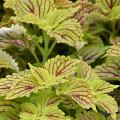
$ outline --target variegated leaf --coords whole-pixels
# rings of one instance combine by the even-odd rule
[[[73,1],[67,0],[55,0],[55,3],[58,8],[67,8],[71,7],[73,3],[71,2]]]
[[[88,2],[88,0],[78,0],[78,1],[74,3],[73,7],[78,7],[79,5],[79,10],[76,12],[75,13],[73,16],[73,18],[75,18],[82,26],[84,23],[85,19],[87,15],[93,12],[94,12],[98,11],[98,7],[94,4],[91,3],[93,2]]]
[[[93,92],[97,92],[95,93],[100,94],[108,93],[119,87],[118,85],[114,85],[102,80],[95,80],[91,81],[88,81],[89,86]]]
[[[76,120],[106,120],[105,115],[104,117],[101,113],[90,111],[86,111],[88,112],[78,113],[77,115],[78,119]]]
[[[101,65],[96,66],[95,71],[100,78],[107,80],[120,80],[120,68],[119,70],[120,65],[119,67],[120,61],[120,57],[111,57],[107,59],[106,62]]]
[[[107,50],[106,56],[120,56],[120,43],[119,43],[116,45],[111,46],[111,48]]]
[[[1,100],[0,100],[0,120],[19,120],[19,116],[20,106],[18,102],[16,101]]]
[[[17,73],[19,70],[19,69],[18,65],[12,57],[4,51],[0,49],[0,68],[10,68],[16,71]]]
[[[98,77],[93,70],[92,67],[85,62],[81,60],[81,61],[77,68],[77,77],[84,79],[88,81],[95,80],[93,79],[98,79]]]
[[[98,6],[105,12],[109,12],[112,8],[120,5],[120,1],[118,0],[96,0]]]
[[[110,113],[113,119],[116,120],[116,114],[118,111],[118,106],[115,100],[115,99],[110,96],[106,94],[97,95],[97,93],[94,99],[94,103],[95,101],[96,105],[100,106],[108,112],[106,113]]]
[[[81,49],[80,50],[78,54],[81,56],[82,56],[83,60],[89,64],[93,63],[96,59],[104,54],[106,49],[108,49],[106,47],[102,46],[88,45],[89,46],[85,46]]]
[[[16,12],[14,13],[18,16],[24,16],[28,14],[33,14],[31,15],[36,16],[40,18],[41,19],[45,17],[46,17],[47,14],[54,9],[54,0],[25,0],[27,1],[23,0],[16,0],[18,1],[14,0],[10,1],[12,0],[6,0],[4,6],[7,8],[11,8]]]
[[[45,65],[44,68],[48,70],[50,74],[55,76],[58,77],[64,78],[74,74],[77,68],[76,65],[81,61],[73,59],[72,59],[69,57],[61,56],[57,55],[56,57],[48,60]]]
[[[38,81],[34,78],[29,70],[25,70],[27,71],[20,72],[19,74],[14,74],[11,76],[6,77],[5,82],[1,83],[1,87],[0,89],[3,90],[3,87],[4,86],[2,85],[5,85],[4,87],[6,87],[6,93],[7,91],[6,98],[7,99],[13,99],[18,97],[29,96],[31,92],[37,92],[39,88]],[[12,81],[11,85],[12,85],[10,88],[10,84],[9,84],[5,84],[7,85],[4,84],[7,83],[7,82],[9,83],[10,80],[10,82]],[[3,94],[5,94],[5,91],[3,91]],[[9,87],[7,90],[7,86]],[[2,82],[4,80],[0,81]]]
[[[71,81],[70,81],[60,86],[60,88],[58,90],[58,94],[63,94],[70,97],[78,104],[82,107],[85,108],[91,108],[89,107],[95,108],[94,104],[93,104],[91,91],[88,86],[88,85],[85,81],[81,80],[73,80]]]

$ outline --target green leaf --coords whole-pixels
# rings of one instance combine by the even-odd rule
[[[91,81],[95,79],[98,79],[98,77],[93,70],[90,65],[89,65],[85,62],[81,60],[80,64],[78,64],[77,71],[77,77],[81,78],[88,81]]]
[[[14,10],[16,15],[19,16],[23,16],[24,18],[24,16],[29,14],[30,13],[31,15],[39,17],[41,19],[45,17],[46,17],[46,15],[54,9],[54,1],[52,0],[26,0],[28,1],[22,0],[11,0],[13,1],[9,0],[5,0],[5,2],[4,7],[7,8],[12,8]]]
[[[105,116],[104,116],[100,113],[89,111],[81,113],[79,113],[77,114],[77,118],[79,118],[76,120],[106,120]]]
[[[20,106],[18,102],[14,100],[15,101],[1,100],[0,101],[0,120],[14,120],[12,119],[17,120],[19,120],[19,114]]]
[[[117,116],[116,120],[120,120],[120,115],[118,113]],[[113,118],[109,116],[107,119],[108,120],[113,120]]]
[[[71,2],[73,1],[67,0],[55,0],[55,5],[59,8],[67,8],[71,7],[73,3]]]
[[[106,56],[111,56],[115,57],[116,56],[120,56],[120,43],[116,44],[118,45],[114,45],[110,47],[111,48],[107,50]]]
[[[90,13],[98,11],[98,7],[94,4],[91,4],[93,3],[88,1],[88,0],[79,0],[75,2],[73,6],[74,7],[79,7],[78,11],[74,13],[73,18],[75,18],[82,26],[84,23],[87,15],[92,14]]]
[[[75,80],[77,79],[73,80],[63,84],[63,86],[62,84],[58,90],[58,94],[62,94],[70,97],[78,104],[82,107],[85,108],[90,108],[90,107],[94,108],[94,103],[93,105],[91,90],[90,90],[88,85],[85,81],[81,80]]]
[[[0,68],[10,68],[16,71],[17,73],[19,70],[19,69],[18,65],[12,57],[4,51],[0,49]]]
[[[100,94],[108,93],[119,87],[118,85],[113,85],[105,81],[101,80],[94,80],[92,81],[88,81],[89,86],[93,92],[97,92],[95,93]]]
[[[82,55],[83,60],[89,64],[93,63],[97,58],[101,56],[105,53],[106,47],[102,46],[88,45],[86,46],[84,46],[78,53],[81,57]]]
[[[101,79],[110,80],[120,80],[120,72],[119,67],[120,61],[120,57],[109,57],[106,61],[106,62],[101,65],[96,66],[95,71],[97,74]]]
[[[56,77],[65,78],[74,74],[75,74],[76,69],[77,69],[76,65],[81,61],[73,59],[72,59],[69,57],[61,56],[57,55],[56,57],[48,60],[45,65],[44,68],[48,70],[50,74],[56,76]]]
[[[120,5],[120,1],[118,0],[96,0],[98,6],[105,12],[109,12],[112,8]]]
[[[115,99],[110,96],[106,94],[97,95],[97,93],[94,99],[94,103],[95,101],[96,105],[100,106],[108,112],[106,113],[110,113],[113,119],[116,120],[116,112],[118,112],[118,106],[115,100]]]

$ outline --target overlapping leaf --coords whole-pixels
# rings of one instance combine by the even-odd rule
[[[18,1],[14,0],[10,1],[12,0],[6,0],[5,4],[3,5],[7,8],[11,8],[16,12],[14,13],[18,16],[23,16],[29,14],[29,13],[33,15],[34,16],[38,16],[40,19],[45,17],[49,12],[53,10],[54,6],[54,1],[52,0],[26,0],[28,1],[20,0],[16,0]]]
[[[93,107],[94,109],[94,105],[93,104],[91,91],[88,86],[86,82],[82,80],[73,80],[69,82],[64,84],[65,85],[62,85],[58,91],[59,94],[63,94],[69,96],[78,104],[84,108],[88,108]]]
[[[85,20],[86,16],[87,15],[93,12],[95,12],[99,9],[98,8],[94,3],[93,5],[90,1],[89,3],[88,0],[78,0],[78,1],[74,3],[73,7],[77,7],[76,6],[78,7],[79,5],[79,10],[76,12],[75,13],[73,16],[81,25],[83,25]]]
[[[97,3],[100,8],[105,12],[109,12],[112,8],[120,5],[120,1],[118,0],[96,0]]]
[[[115,99],[110,96],[109,96],[106,94],[100,94],[102,95],[97,95],[94,99],[94,103],[95,101],[96,105],[100,106],[106,110],[108,114],[109,113],[110,113],[113,119],[116,120],[116,112],[118,112],[118,107],[116,102]]]
[[[119,43],[116,45],[111,46],[111,48],[107,50],[107,51],[106,55],[109,56],[120,56],[120,43]]]
[[[95,70],[99,77],[106,80],[120,80],[120,71],[119,67],[120,63],[120,57],[111,57],[107,59],[106,62],[101,65],[96,67]]]
[[[46,62],[46,63],[44,67],[48,70],[50,74],[55,75],[53,76],[64,78],[74,74],[77,68],[76,66],[80,61],[79,60],[71,59],[70,57],[60,56],[59,55],[54,58],[50,59]]]
[[[10,68],[16,71],[17,73],[19,70],[19,69],[18,65],[12,57],[4,51],[0,49],[0,68]]]
[[[65,0],[55,0],[55,3],[58,8],[67,8],[71,7],[73,3],[71,2],[73,1]]]
[[[104,116],[101,114],[96,112],[88,111],[89,112],[79,113],[76,115],[80,117],[76,120],[82,119],[80,120],[106,120],[105,116]]]
[[[85,80],[90,81],[96,79],[98,79],[98,77],[92,69],[90,65],[89,65],[85,62],[83,61],[82,60],[78,66],[77,73],[77,77],[82,78]]]
[[[79,54],[81,57],[82,55],[83,60],[87,62],[89,64],[93,62],[99,57],[105,53],[106,48],[103,46],[102,46],[89,45],[84,47],[79,51],[78,55]]]
[[[3,120],[13,120],[13,119],[15,120],[19,120],[19,114],[20,106],[18,102],[16,101],[12,101],[0,100],[0,119]]]
[[[118,113],[117,116],[116,120],[120,120],[120,115]],[[107,120],[113,120],[112,117],[108,117]]]

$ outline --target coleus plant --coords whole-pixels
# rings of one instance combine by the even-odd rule
[[[116,30],[116,25],[119,25],[119,11],[120,0],[98,0],[91,2],[87,0],[78,0],[74,2],[67,0],[4,0],[4,8],[11,11],[12,13],[7,22],[3,19],[0,25],[1,26],[0,31],[0,68],[1,72],[0,87],[0,120],[120,120],[119,109],[119,91],[119,81],[120,77],[119,72],[120,57],[119,26]],[[55,52],[57,45],[64,47],[66,44],[72,51],[69,56],[59,55]],[[105,24],[110,24],[111,28],[107,28]]]

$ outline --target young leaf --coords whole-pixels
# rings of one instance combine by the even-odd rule
[[[17,73],[19,70],[19,69],[18,65],[12,57],[4,51],[0,49],[0,68],[10,68],[16,71]]]
[[[69,57],[61,56],[57,55],[56,57],[48,60],[45,65],[44,68],[48,70],[50,74],[55,76],[58,77],[65,78],[69,76],[74,74],[77,68],[76,65],[81,61],[73,59],[72,59]]]
[[[119,67],[120,61],[120,57],[111,57],[107,59],[106,62],[101,65],[97,66],[96,66],[95,70],[99,77],[106,80],[120,80],[120,71]]]
[[[86,82],[82,80],[74,80],[70,81],[60,86],[60,88],[58,90],[58,94],[63,94],[70,97],[78,104],[82,107],[85,108],[90,108],[90,107],[94,108],[94,104],[93,104],[91,91],[88,86]]]
[[[106,94],[100,94],[102,95],[97,95],[94,99],[94,103],[95,101],[96,105],[100,106],[106,110],[108,114],[109,113],[110,113],[113,119],[116,120],[116,112],[118,112],[118,107],[116,102],[115,99],[110,96]]]
[[[120,1],[118,0],[96,0],[98,6],[105,12],[109,12],[112,8],[120,5]]]

